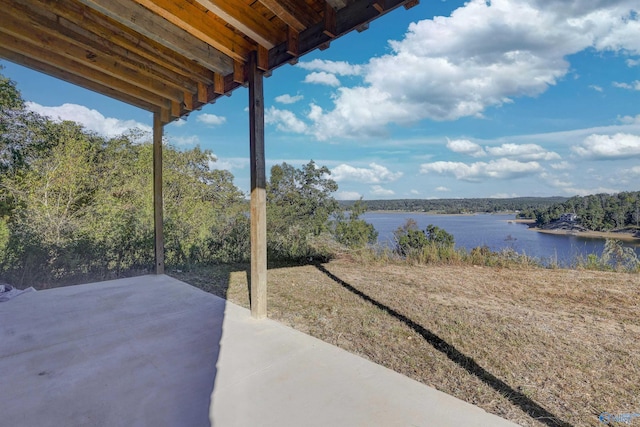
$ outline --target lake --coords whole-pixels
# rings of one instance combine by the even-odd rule
[[[374,226],[379,233],[378,242],[383,245],[393,246],[393,232],[410,218],[416,221],[420,229],[424,230],[429,224],[438,226],[454,236],[457,247],[469,250],[475,247],[487,245],[491,250],[498,251],[510,247],[519,253],[538,258],[545,263],[555,261],[562,266],[567,266],[574,262],[577,256],[585,258],[590,254],[596,254],[601,255],[604,247],[604,239],[583,237],[568,235],[556,235],[537,232],[529,229],[527,225],[513,222],[515,216],[511,214],[439,215],[399,212],[367,212],[361,217]],[[640,244],[625,243],[626,246],[633,246],[640,257]]]

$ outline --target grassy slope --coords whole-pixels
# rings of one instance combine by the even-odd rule
[[[587,271],[538,269],[516,270],[463,266],[416,266],[361,263],[346,258],[321,265],[269,269],[269,314],[272,318],[523,425],[603,425],[597,418],[601,412],[619,413],[640,412],[640,275]],[[248,306],[246,267],[222,267],[172,274],[178,278],[244,306]]]

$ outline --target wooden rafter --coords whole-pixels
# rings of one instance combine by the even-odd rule
[[[147,110],[157,112],[163,123],[187,114],[248,83],[247,65],[251,55],[255,55],[255,66],[268,76],[274,68],[286,63],[295,63],[299,57],[314,49],[325,49],[333,39],[354,29],[363,30],[370,21],[402,5],[413,6],[418,0],[0,0],[0,57],[5,58]]]
[[[211,13],[203,11],[191,3],[184,1],[179,4],[170,0],[165,1],[151,0],[133,0],[171,23],[228,56],[237,60],[244,60],[255,45],[228,27],[225,22]],[[103,4],[111,4],[115,0],[99,0]]]
[[[316,13],[316,11],[307,5],[306,1],[290,0],[259,0],[264,5],[288,25],[301,32],[320,20],[320,15]]]
[[[245,3],[239,2],[232,4],[228,1],[222,0],[196,0],[201,5],[234,27],[265,48],[270,49],[283,40],[282,35],[274,25],[273,22],[269,20]]]
[[[231,70],[232,64],[231,58],[212,48],[208,44],[189,32],[177,27],[163,18],[140,5],[127,0],[78,0],[82,3],[147,37],[188,58],[214,71],[226,74]]]
[[[8,49],[5,45],[0,44],[0,56],[11,61],[45,74],[54,75],[61,80],[80,86],[103,95],[108,96],[142,109],[149,111],[160,111],[159,107],[148,100],[139,98],[128,93],[112,87],[101,84],[89,79],[74,74],[66,70],[61,70],[54,66],[28,56],[22,53]]]

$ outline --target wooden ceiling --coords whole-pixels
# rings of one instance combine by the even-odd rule
[[[266,73],[285,63],[296,63],[299,56],[317,48],[326,49],[331,41],[355,29],[361,31],[367,28],[370,21],[402,5],[408,8],[417,4],[419,0],[0,0],[0,57],[150,111],[159,112],[164,123],[186,115],[247,83],[246,65],[251,55],[256,55],[258,68]]]

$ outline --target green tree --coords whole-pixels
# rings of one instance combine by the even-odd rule
[[[25,104],[14,82],[0,74],[0,217],[9,216],[16,202],[6,187],[6,181],[29,166],[30,162],[49,149],[54,140],[50,134],[53,125],[46,119],[25,109]]]
[[[396,252],[403,256],[410,257],[416,256],[423,258],[426,252],[430,250],[434,252],[435,256],[428,255],[432,258],[443,258],[442,255],[449,256],[453,251],[455,243],[454,237],[443,229],[434,225],[429,224],[424,231],[420,230],[415,220],[409,218],[404,225],[394,231],[394,236],[396,243]]]
[[[409,218],[402,226],[398,228],[393,232],[396,244],[396,251],[403,256],[408,256],[416,252],[421,251],[424,247],[428,245],[428,238],[424,231],[420,230],[415,219]]]
[[[339,210],[339,205],[332,195],[338,188],[336,182],[329,178],[330,172],[326,166],[318,167],[312,160],[298,169],[286,163],[272,166],[269,182],[267,184],[267,220],[269,225],[267,230],[268,244],[268,250],[272,259],[300,260],[317,257],[323,258],[326,254],[315,245],[320,241],[319,237],[329,231],[329,218]]]
[[[376,242],[378,234],[373,225],[359,218],[367,210],[361,199],[354,203],[349,212],[348,219],[343,212],[338,212],[335,224],[334,235],[337,241],[351,248],[361,248],[368,244],[372,244]]]

